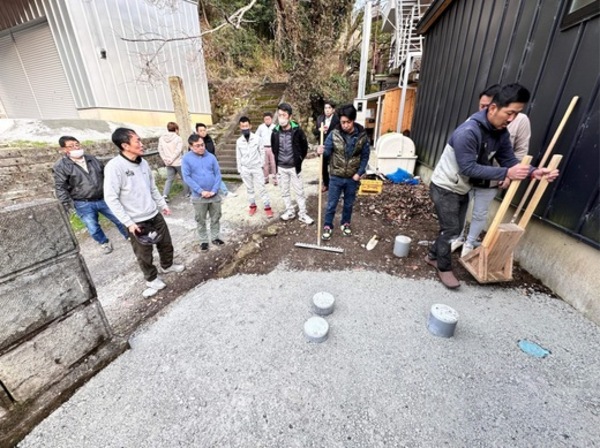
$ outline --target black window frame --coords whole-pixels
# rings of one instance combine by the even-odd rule
[[[573,4],[573,0],[570,0],[563,16],[560,27],[561,31],[563,31],[576,25],[580,23],[588,20],[600,14],[600,0],[595,0],[591,3],[572,12],[569,12]]]

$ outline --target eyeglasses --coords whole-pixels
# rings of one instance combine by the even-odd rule
[[[80,148],[80,144],[78,143],[74,143],[70,145],[65,145],[65,148],[71,150],[69,149]]]
[[[195,148],[200,148],[205,146],[205,144],[203,143],[196,143],[191,146]]]

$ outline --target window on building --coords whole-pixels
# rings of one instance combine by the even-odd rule
[[[600,14],[600,0],[570,0],[567,7],[561,23],[561,30],[564,30],[582,22],[590,19]]]

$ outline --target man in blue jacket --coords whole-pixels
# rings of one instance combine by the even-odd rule
[[[197,134],[191,134],[188,139],[190,150],[182,159],[182,171],[184,182],[190,187],[192,195],[191,200],[195,210],[195,219],[198,225],[197,229],[202,251],[207,251],[209,247],[209,236],[207,230],[207,225],[210,221],[210,241],[217,246],[225,243],[219,238],[220,231],[221,199],[218,193],[221,182],[221,173],[216,157],[206,150],[205,141]]]
[[[519,84],[510,84],[502,87],[494,97],[488,108],[474,114],[454,131],[446,146],[431,178],[430,194],[435,206],[440,226],[440,233],[425,259],[426,263],[436,268],[441,282],[450,289],[458,288],[460,284],[452,271],[451,260],[451,239],[459,235],[463,228],[469,201],[468,194],[476,180],[522,180],[529,176],[539,179],[545,176],[548,181],[552,181],[559,175],[558,170],[536,169],[528,165],[521,165],[514,154],[507,127],[524,108],[530,97],[528,90]],[[501,166],[494,166],[494,160]]]

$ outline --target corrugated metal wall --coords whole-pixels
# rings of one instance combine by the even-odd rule
[[[532,100],[525,111],[531,119],[532,133],[530,151],[536,163],[550,142],[573,96],[581,97],[553,152],[565,156],[561,165],[562,175],[545,194],[535,213],[550,223],[596,247],[600,247],[600,206],[599,202],[600,174],[599,136],[600,84],[600,19],[596,17],[561,32],[560,25],[568,2],[556,0],[455,0],[427,32],[418,98],[411,135],[415,142],[421,163],[433,167],[438,160],[445,144],[453,130],[477,109],[478,94],[489,84],[519,82],[532,91]]]

